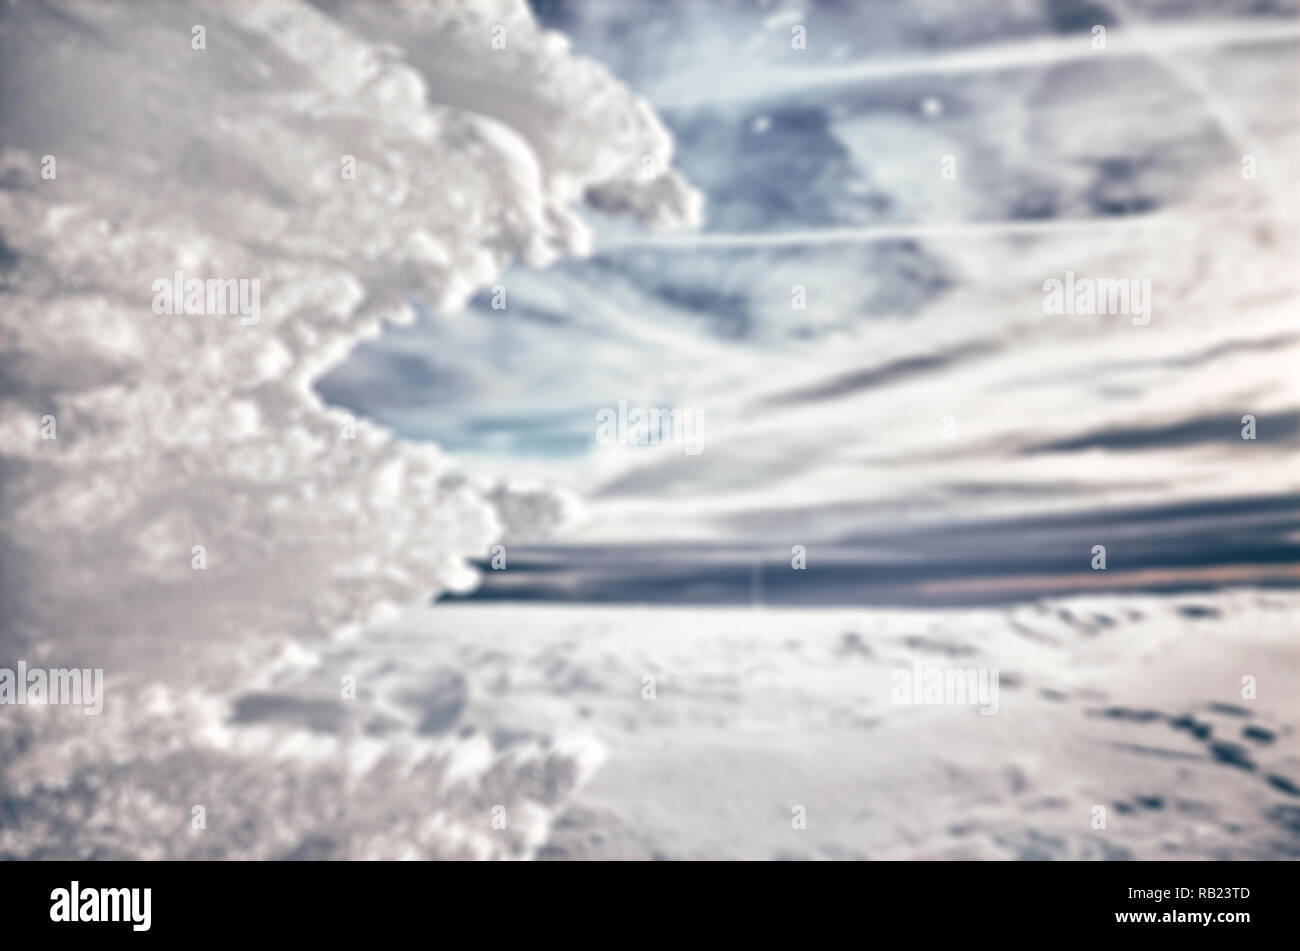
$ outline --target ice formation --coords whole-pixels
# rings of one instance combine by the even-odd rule
[[[434,446],[402,443],[378,427],[323,407],[311,382],[386,321],[411,321],[413,299],[452,311],[514,258],[538,267],[589,246],[576,202],[629,211],[658,226],[691,222],[697,196],[670,168],[670,138],[645,104],[595,64],[572,56],[560,35],[538,28],[522,0],[427,2],[352,8],[325,2],[111,4],[67,1],[0,12],[4,97],[0,165],[3,282],[0,447],[3,469],[3,655],[106,668],[108,703],[99,725],[76,724],[54,708],[2,718],[0,788],[9,790],[11,821],[0,820],[0,855],[260,856],[295,853],[397,856],[526,854],[566,784],[530,788],[518,750],[508,763],[476,739],[427,728],[409,683],[394,687],[393,712],[377,714],[381,690],[316,643],[345,644],[400,605],[474,582],[464,560],[483,554],[506,531],[537,534],[567,516],[571,504],[548,489],[465,479]],[[152,284],[178,271],[202,279],[259,282],[260,318],[154,313]],[[557,742],[530,751],[545,775],[577,775],[583,764]],[[207,838],[185,837],[199,795],[225,801]],[[490,835],[487,806],[511,796],[518,835]],[[351,809],[347,843],[319,830]],[[339,701],[343,676],[357,676],[359,702]],[[396,776],[422,790],[399,803],[391,792]],[[276,762],[310,760],[297,785]],[[436,694],[460,675],[434,670]],[[646,179],[645,156],[662,171]]]

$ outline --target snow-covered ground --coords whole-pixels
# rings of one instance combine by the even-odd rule
[[[1300,707],[1294,621],[1300,600],[1294,593],[1240,590],[1176,597],[1099,595],[970,610],[820,610],[498,605],[441,606],[413,611],[370,635],[311,646],[272,640],[237,667],[228,646],[119,644],[128,667],[109,659],[109,705],[98,719],[67,708],[12,708],[0,722],[7,818],[0,832],[0,854],[19,856],[255,857],[882,858],[1248,859],[1300,857]],[[998,670],[998,692],[985,704],[895,703],[898,675],[921,669]],[[207,806],[207,830],[191,829],[190,802]],[[355,676],[356,700],[341,700],[335,685]],[[1253,700],[1242,696],[1245,677],[1254,678]]]

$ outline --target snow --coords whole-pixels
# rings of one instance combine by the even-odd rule
[[[111,707],[96,727],[72,728],[58,710],[0,717],[3,780],[24,818],[0,832],[0,854],[271,855],[293,848],[275,761],[301,758],[320,780],[384,790],[393,763],[370,754],[353,761],[310,718],[339,700],[339,681],[314,682],[276,708],[290,726],[241,723],[229,711],[261,679],[291,675],[275,658],[357,633],[402,605],[475,584],[465,560],[484,554],[506,529],[541,535],[572,515],[573,497],[540,486],[465,479],[435,446],[404,443],[379,426],[324,408],[310,384],[388,320],[408,320],[413,297],[455,308],[515,259],[539,265],[590,246],[572,204],[588,192],[658,225],[689,224],[694,194],[668,165],[670,137],[634,94],[536,25],[523,2],[504,0],[328,9],[300,2],[103,5],[69,0],[5,8],[0,42],[6,99],[0,166],[6,295],[0,321],[5,383],[0,408],[4,480],[0,645],[5,660],[49,651],[58,665],[105,667]],[[469,757],[456,736],[410,739],[407,769],[422,808],[438,798],[437,776],[459,777],[444,798],[441,831],[418,841],[420,854],[522,855],[540,837],[564,789],[531,792],[510,761]],[[154,315],[151,284],[180,270],[191,277],[260,280],[262,320]],[[60,814],[38,821],[61,783],[87,790],[86,810],[115,796],[162,797],[168,818],[105,816],[122,837]],[[478,834],[491,794],[533,818],[515,835]],[[210,805],[213,834],[189,836],[190,799]],[[665,173],[645,185],[635,175],[645,154],[661,157]],[[266,819],[274,833],[241,840],[238,825]],[[389,855],[409,847],[375,839],[357,852]],[[508,51],[489,47],[492,25],[508,26]],[[548,768],[567,769],[574,756],[537,751]],[[190,46],[194,24],[206,28],[206,50]],[[56,418],[57,439],[41,438],[44,415]],[[44,155],[55,156],[55,178],[41,178]],[[191,568],[196,545],[206,549],[206,569]]]

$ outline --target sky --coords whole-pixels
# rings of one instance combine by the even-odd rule
[[[662,4],[652,8],[599,2],[537,4],[539,17],[646,97],[673,136],[674,164],[703,195],[699,227],[660,231],[586,211],[594,235],[590,254],[544,269],[514,266],[457,313],[418,303],[419,320],[366,343],[316,384],[321,396],[413,439],[434,440],[471,468],[525,473],[575,488],[587,517],[556,540],[547,560],[644,559],[643,545],[723,547],[733,574],[752,559],[786,561],[794,544],[832,549],[897,552],[900,536],[952,527],[979,534],[971,564],[1012,545],[1017,560],[1086,565],[1090,545],[1046,552],[1025,534],[1044,517],[1086,526],[1136,517],[1163,558],[1194,547],[1197,563],[1293,560],[1300,425],[1300,332],[1296,324],[1296,110],[1277,106],[1298,101],[1294,11],[1243,4],[902,4]],[[1145,313],[1117,316],[1048,313],[1046,283],[1070,276],[1146,287]],[[686,411],[698,425],[697,450],[603,439],[596,421],[620,407]],[[1226,520],[1239,533],[1239,547],[1206,541]],[[1218,506],[1213,524],[1179,514]],[[1241,438],[1246,414],[1258,420],[1255,440]]]

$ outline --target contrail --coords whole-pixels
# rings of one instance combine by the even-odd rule
[[[912,239],[962,239],[1019,236],[1034,236],[1118,230],[1179,227],[1179,220],[1167,214],[1085,218],[1070,220],[1022,220],[928,224],[916,223],[888,224],[761,233],[710,233],[672,232],[625,235],[601,240],[597,245],[602,250],[631,247],[761,247],[805,245],[855,244]]]
[[[1186,58],[1170,55],[1171,51],[1165,48],[1148,48],[1145,33],[1135,36],[1135,45],[1153,61],[1200,98],[1207,111],[1236,148],[1244,155],[1251,151],[1249,131],[1238,115],[1218,93],[1202,68],[1205,64],[1189,62]],[[1144,31],[1149,31],[1150,23],[1136,14],[1124,0],[1114,0],[1113,7],[1125,21]]]
[[[1189,24],[1146,26],[1107,31],[1105,50],[1093,50],[1089,33],[1063,37],[1040,38],[950,51],[939,51],[910,57],[763,72],[759,77],[736,76],[737,82],[725,88],[709,87],[709,103],[765,98],[781,92],[798,92],[817,87],[922,75],[945,75],[978,72],[988,73],[1017,68],[1049,66],[1081,61],[1104,62],[1107,58],[1145,56],[1250,44],[1291,42],[1300,37],[1300,19],[1205,20]],[[690,100],[673,101],[671,97],[656,100],[661,107],[690,106]]]

